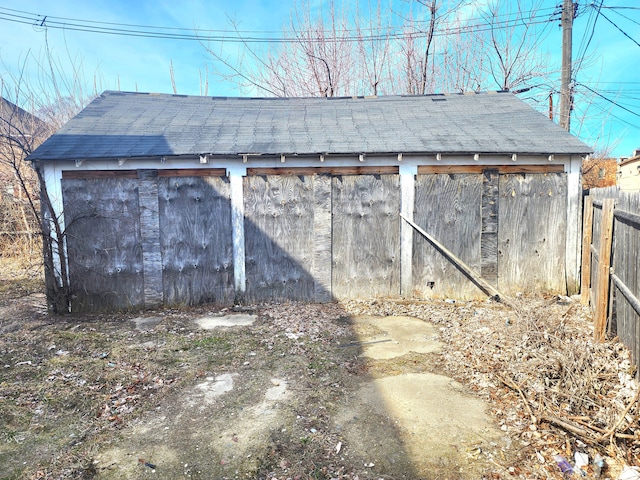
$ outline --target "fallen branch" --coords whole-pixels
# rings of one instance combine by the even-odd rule
[[[510,388],[518,392],[523,401],[531,419],[533,425],[537,425],[537,418],[533,413],[530,407],[528,399],[518,385],[508,379],[503,377],[496,373],[497,378],[503,383]]]
[[[588,430],[584,428],[579,427],[574,424],[567,421],[559,418],[553,415],[548,414],[541,417],[540,420],[552,424],[565,430],[581,438],[582,440],[590,443],[597,442],[598,440],[593,433]]]
[[[637,401],[640,396],[640,387],[635,395],[633,400],[628,404],[624,411],[614,425],[604,433],[600,439],[600,441],[605,440],[608,436],[609,438],[613,437],[617,429],[624,420],[626,416]]]

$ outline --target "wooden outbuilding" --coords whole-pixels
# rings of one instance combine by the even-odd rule
[[[531,292],[577,293],[579,286],[581,203],[581,161],[592,150],[509,92],[470,94],[352,98],[221,98],[135,93],[105,92],[28,157],[44,176],[54,212],[63,222],[66,238],[64,249],[71,282],[73,310],[121,309],[180,304],[285,301],[323,302],[356,298],[385,297],[470,299],[486,297],[475,281],[401,218],[406,218],[426,231],[489,283],[506,293]]]

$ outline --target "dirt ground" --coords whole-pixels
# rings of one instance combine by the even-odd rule
[[[553,456],[562,455],[572,463],[575,451],[606,459],[602,478],[616,478],[622,466],[638,464],[637,410],[630,401],[638,394],[628,354],[616,341],[601,347],[590,342],[589,312],[569,298],[518,298],[518,311],[493,302],[406,302],[378,300],[319,305],[285,304],[219,309],[212,306],[102,315],[48,316],[36,283],[4,285],[0,307],[0,479],[72,478],[337,479],[440,479],[563,478]],[[616,427],[609,440],[570,430],[582,423],[606,432],[609,424]],[[589,366],[598,367],[598,385],[586,388],[580,381],[591,383]],[[620,406],[615,408],[600,400],[596,409],[588,389]],[[596,478],[596,464],[591,461],[583,469],[588,478]],[[562,396],[572,381],[583,394]],[[559,357],[556,341],[573,348]],[[559,415],[569,423],[569,431],[555,423]],[[584,372],[569,370],[575,364]]]

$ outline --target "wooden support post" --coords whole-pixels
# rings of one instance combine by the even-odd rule
[[[582,258],[581,273],[581,303],[588,306],[590,297],[591,277],[591,248],[593,228],[593,200],[591,196],[587,196],[584,203],[583,226]]]
[[[144,294],[144,307],[149,308],[161,306],[164,300],[163,289],[163,282],[162,259],[160,241],[158,186],[158,170],[138,170],[139,205],[140,211],[140,229],[142,242],[143,264]]]
[[[594,317],[594,339],[599,342],[604,341],[605,335],[607,316],[607,310],[609,298],[611,257],[613,233],[614,211],[615,199],[608,198],[603,200],[601,234],[600,238],[598,271],[597,282],[596,301]]]
[[[499,301],[515,309],[513,302],[509,298],[494,287],[452,252],[441,243],[412,221],[408,219],[401,213],[400,216],[412,227],[427,239],[429,242],[452,262],[470,279],[484,292]]]

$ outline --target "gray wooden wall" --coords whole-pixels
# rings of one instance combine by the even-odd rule
[[[75,311],[213,302],[228,305],[235,300],[232,216],[229,180],[223,176],[170,175],[161,171],[137,171],[124,178],[63,178],[65,217],[67,223],[69,260]],[[243,179],[245,302],[282,301],[320,302],[356,298],[400,296],[401,269],[401,176],[397,174],[302,174],[249,175]],[[496,168],[472,173],[426,173],[415,177],[414,221],[505,293],[536,291],[566,292],[565,277],[566,175],[561,173],[500,173]],[[407,296],[419,297],[485,298],[482,292],[458,269],[418,234],[413,232],[411,292]]]
[[[65,207],[65,219],[70,281],[73,290],[72,309],[80,311],[110,309],[128,309],[143,304],[143,256],[138,197],[138,182],[134,179],[111,178],[107,179],[63,179],[63,199]]]
[[[231,303],[234,297],[233,280],[233,261],[229,183],[227,177],[176,177],[160,178],[158,184],[160,236],[160,244],[162,263],[162,287],[164,302],[168,304],[196,304],[210,302]]]

